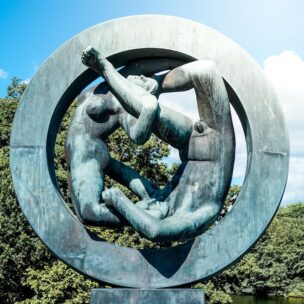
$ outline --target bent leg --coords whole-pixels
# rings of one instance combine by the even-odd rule
[[[109,210],[105,204],[100,202],[101,194],[103,189],[104,177],[103,173],[98,168],[97,160],[90,159],[80,165],[75,169],[71,171],[72,180],[71,182],[72,198],[75,210],[79,218],[83,223],[95,225],[100,224],[107,226],[121,226],[121,219],[110,210]]]
[[[156,210],[151,210],[152,214],[135,205],[117,188],[111,188],[102,193],[103,198],[108,206],[115,209],[128,221],[131,226],[141,234],[152,241],[163,242],[169,241],[184,240],[195,237],[208,227],[217,217],[220,209],[218,204],[213,203],[211,204],[206,204],[194,212],[186,212],[176,213],[172,216],[162,219],[158,219],[152,216]]]
[[[74,207],[78,217],[83,223],[95,225],[100,224],[111,227],[121,226],[123,223],[122,218],[118,215],[109,210],[105,204],[101,202],[101,193],[104,188],[104,167],[108,164],[109,158],[107,149],[105,144],[101,140],[84,139],[86,135],[82,136],[78,136],[68,142],[68,146],[71,157],[70,158],[70,178],[71,194]]]
[[[134,229],[147,238],[154,241],[155,232],[156,232],[161,221],[159,219],[155,218],[145,210],[137,206],[130,201],[119,188],[112,188],[105,191],[101,194],[107,206],[116,210],[125,218]],[[140,203],[144,206],[143,202]]]
[[[161,85],[163,92],[182,91],[188,90],[194,88],[197,96],[197,100],[200,117],[203,120],[211,127],[217,130],[222,128],[222,127],[230,116],[229,100],[225,85],[225,84],[217,67],[214,62],[207,60],[199,60],[181,66],[172,70],[165,76]]]

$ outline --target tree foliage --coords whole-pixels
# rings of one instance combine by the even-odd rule
[[[88,279],[66,266],[51,254],[33,232],[22,213],[17,202],[11,179],[9,165],[9,137],[14,114],[20,97],[24,89],[17,87],[22,82],[17,79],[12,82],[7,98],[0,99],[0,247],[0,303],[88,303],[90,289],[101,285]],[[267,232],[251,251],[236,265],[208,281],[195,285],[196,288],[204,288],[211,304],[223,303],[232,303],[229,294],[271,294],[291,296],[304,296],[304,273],[304,204],[296,204],[285,208],[281,208]],[[131,166],[143,175],[152,180],[160,187],[164,185],[172,175],[177,166],[170,170],[163,160],[169,153],[169,147],[154,136],[144,146],[138,146],[131,142],[122,130],[118,130],[109,139],[107,143],[112,156]],[[65,199],[71,208],[67,179],[67,167],[64,155],[64,143],[68,126],[76,105],[75,102],[64,117],[57,137],[55,152],[55,162],[57,181]],[[87,227],[104,239],[117,244],[136,248],[155,247],[161,246],[142,238],[132,228],[110,229]],[[232,206],[241,188],[235,186],[230,189],[221,217],[225,216]],[[107,179],[107,187],[114,185],[115,181]],[[137,200],[133,194],[128,193],[131,198]]]
[[[21,81],[22,80],[14,76],[11,81],[11,83],[8,87],[7,90],[7,94],[6,98],[18,100],[20,99],[25,90],[27,85],[26,83]]]
[[[13,303],[18,300],[32,295],[32,290],[21,284],[25,271],[30,265],[36,265],[38,268],[52,259],[46,248],[34,234],[27,221],[21,212],[19,205],[16,198],[11,179],[9,165],[9,136],[14,113],[18,102],[14,99],[0,99],[0,203],[0,275],[0,303]]]
[[[41,268],[35,268],[31,267],[27,269],[26,274],[22,282],[24,286],[28,286],[34,292],[34,296],[18,303],[27,304],[39,304],[43,303],[52,304],[62,303],[69,304],[89,303],[89,293],[92,288],[98,288],[99,284],[93,281],[86,279],[64,264],[60,261],[56,261],[45,265]]]
[[[13,117],[23,90],[18,87],[21,82],[18,78],[13,78],[12,83],[9,87],[8,92],[9,98],[0,99],[0,176],[1,180],[0,197],[1,201],[0,210],[0,303],[84,303],[89,300],[89,289],[100,285],[87,279],[58,261],[46,248],[34,233],[21,211],[14,191],[10,174],[9,161],[9,140]],[[169,154],[169,148],[154,136],[144,146],[137,146],[130,141],[120,129],[111,136],[108,143],[112,157],[119,159],[137,170],[146,177],[150,178],[159,186],[164,185],[172,173],[165,163],[160,160]],[[56,140],[55,155],[55,164],[57,179],[63,196],[72,209],[67,182],[67,166],[64,154],[64,144],[68,127],[76,105],[74,102],[64,117]],[[140,248],[158,246],[142,238],[131,228],[122,228],[117,230],[88,227],[92,231],[108,241],[127,246]],[[114,181],[107,179],[107,187],[114,185]]]
[[[244,256],[239,263],[224,272],[211,280],[214,284],[215,290],[218,290],[233,294],[271,295],[282,296],[304,297],[304,218],[304,204],[300,203],[279,209],[278,213],[272,222],[267,232],[249,253]]]

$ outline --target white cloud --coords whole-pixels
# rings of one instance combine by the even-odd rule
[[[32,78],[28,78],[24,80],[21,82],[25,84],[28,85],[31,79]]]
[[[277,93],[283,108],[289,130],[290,140],[291,157],[290,162],[289,177],[285,193],[283,200],[283,204],[301,201],[304,202],[304,118],[304,60],[298,55],[291,51],[284,51],[279,55],[270,57],[265,60],[263,65],[265,73],[272,83]]]
[[[289,175],[287,185],[282,204],[283,205],[290,203],[304,202],[304,157],[291,157],[289,167]]]
[[[8,73],[2,69],[0,67],[0,78],[2,79],[6,79],[8,75]]]
[[[304,154],[304,143],[303,139],[304,123],[303,116],[304,118],[304,61],[296,54],[290,51],[286,51],[277,56],[271,56],[264,61],[264,70],[276,90],[282,105],[286,118],[290,132],[291,138],[291,152]],[[302,136],[298,136],[301,134],[302,132]]]

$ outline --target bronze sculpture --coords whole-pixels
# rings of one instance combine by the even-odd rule
[[[175,290],[156,289],[188,284],[215,275],[236,261],[251,248],[268,226],[282,198],[288,173],[289,144],[287,131],[282,112],[274,91],[259,67],[245,51],[225,36],[203,25],[177,17],[144,15],[117,19],[93,27],[79,34],[67,42],[49,57],[33,77],[24,94],[15,115],[10,144],[10,160],[12,176],[20,205],[34,230],[53,253],[74,269],[97,280],[118,286],[141,288],[129,290],[109,289],[92,292],[92,301],[99,299],[120,299],[124,303],[131,303],[131,298],[146,299],[149,303],[158,302],[182,301],[187,295],[188,303],[203,301],[201,293],[197,290],[197,301],[192,290]],[[116,68],[126,66],[118,71],[123,75],[145,75],[149,77],[160,71],[171,70],[195,61],[204,60],[215,63],[223,79],[230,102],[240,119],[244,131],[247,148],[247,167],[245,180],[236,202],[228,214],[218,223],[185,243],[173,247],[154,250],[122,247],[105,241],[88,231],[66,204],[57,184],[54,166],[54,145],[58,128],[67,109],[75,98],[99,75],[90,68],[86,68],[81,61],[82,50],[89,45],[94,45]],[[95,95],[102,94],[108,89],[106,85],[100,85]],[[98,113],[92,108],[91,116],[98,119]],[[85,99],[95,90],[90,90],[81,97]],[[96,124],[88,115],[91,127]],[[197,180],[203,181],[204,171]],[[178,27],[179,35],[172,35]]]
[[[71,174],[71,189],[75,208],[81,220],[85,222],[110,226],[129,224],[147,238],[156,241],[185,240],[202,233],[217,217],[220,211],[231,180],[234,156],[234,136],[228,97],[224,82],[214,63],[206,60],[201,60],[182,65],[159,77],[131,76],[125,78],[119,74],[108,60],[104,58],[93,48],[89,47],[82,55],[82,62],[105,78],[109,87],[104,94],[90,94],[81,101],[70,128],[66,147],[68,151]],[[179,149],[182,163],[172,180],[165,188],[161,190],[130,168],[111,158],[103,141],[111,133],[121,126],[135,143],[142,144],[147,141],[152,132],[166,142]],[[189,118],[180,113],[162,106],[158,102],[157,97],[162,93],[188,90],[195,88],[200,116],[200,120],[193,124]],[[139,197],[140,201],[134,204],[117,188],[104,190],[103,179],[105,172],[129,188]]]

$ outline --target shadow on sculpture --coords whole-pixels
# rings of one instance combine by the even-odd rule
[[[139,250],[142,256],[146,259],[149,264],[156,269],[163,276],[167,278],[171,278],[180,268],[185,262],[194,243],[194,239],[188,240],[188,241],[188,242],[175,247],[174,254],[172,251],[165,249],[157,252],[157,255],[155,254],[157,250],[156,249],[144,250]],[[170,261],[170,263],[165,263],[162,261]]]
[[[119,286],[144,289],[96,290],[92,293],[91,303],[97,303],[100,298],[103,302],[140,303],[168,303],[173,302],[204,303],[201,291],[195,299],[193,289],[183,291],[176,289],[167,291],[163,288],[190,284],[217,274],[240,259],[261,236],[271,221],[281,200],[288,176],[289,142],[283,114],[273,89],[254,60],[236,44],[223,35],[209,28],[191,21],[174,17],[145,15],[117,19],[93,27],[79,34],[67,42],[47,59],[31,80],[15,114],[10,143],[10,162],[12,177],[20,205],[34,230],[51,251],[70,267],[98,281]],[[185,82],[196,91],[201,122],[196,125],[191,122],[191,132],[179,149],[183,164],[175,186],[169,183],[167,192],[157,188],[126,166],[111,160],[104,142],[116,119],[130,137],[144,142],[151,132],[170,142],[180,144],[178,137],[162,136],[159,120],[173,111],[158,104],[158,95],[165,91],[167,83],[179,90]],[[87,231],[65,203],[56,180],[54,168],[54,148],[56,135],[62,118],[71,102],[99,75],[106,77],[106,81],[95,89],[83,93],[68,134],[66,149],[70,168],[70,182],[74,204],[80,220],[102,226],[118,224],[110,219],[118,219],[120,225],[129,225],[143,234],[147,217],[157,229],[156,240],[181,240],[191,238],[186,244],[155,250],[140,250],[118,246],[101,240]],[[202,213],[201,222],[194,218],[195,214],[211,205],[220,210],[231,176],[233,160],[234,140],[228,103],[227,94],[243,125],[247,149],[247,168],[245,181],[236,203],[226,217],[199,234],[213,222],[212,214]],[[121,68],[118,75],[114,69],[87,69],[81,63],[81,50],[93,43],[116,68]],[[124,194],[115,197],[116,190],[103,188],[103,178],[112,171],[140,194],[139,203],[123,200]],[[97,64],[110,67],[94,50],[87,50],[93,68]],[[116,106],[109,111],[102,107],[112,98]],[[178,123],[169,119],[163,123],[165,129]],[[141,121],[146,127],[130,132]],[[151,115],[150,120],[140,119],[143,113]],[[161,78],[154,74],[170,70]],[[128,93],[131,82],[138,87]],[[132,219],[139,213],[141,217],[138,223]],[[142,111],[146,100],[149,105],[147,111]],[[127,119],[124,126],[117,117]],[[113,84],[112,76],[121,79]],[[127,89],[120,86],[127,83]]]

